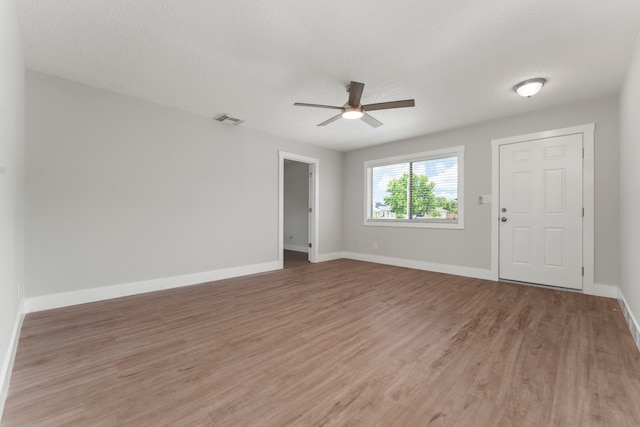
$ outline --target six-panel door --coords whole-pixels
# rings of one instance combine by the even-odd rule
[[[500,278],[504,279],[576,289],[582,289],[582,221],[583,217],[582,200],[582,133],[504,145],[500,146]]]

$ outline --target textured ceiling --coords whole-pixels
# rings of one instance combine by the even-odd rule
[[[621,85],[640,26],[640,0],[481,0],[438,1],[326,0],[320,1],[196,0],[17,0],[26,64],[31,69],[211,117],[223,112],[246,121],[240,126],[345,151],[617,92]],[[363,122],[340,120],[323,128],[315,125],[334,115],[336,111],[292,106],[296,102],[342,105],[346,100],[345,84],[352,80],[366,83],[362,104],[416,98],[416,107],[370,113],[385,125],[374,130]],[[546,77],[549,83],[537,97],[522,100],[510,90],[516,82],[533,77]]]

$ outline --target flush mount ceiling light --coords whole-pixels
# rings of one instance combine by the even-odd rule
[[[546,79],[542,78],[534,78],[532,79],[526,80],[519,83],[514,86],[513,89],[520,96],[529,98],[538,93],[546,82]]]
[[[362,109],[360,108],[349,107],[345,107],[344,110],[341,115],[343,119],[350,119],[350,120],[362,118],[364,114]]]

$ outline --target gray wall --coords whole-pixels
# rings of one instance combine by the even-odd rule
[[[640,45],[640,37],[637,42],[634,54],[621,95],[621,134],[620,157],[620,263],[621,279],[620,287],[630,309],[636,320],[640,319],[640,269],[638,265],[640,258],[640,223],[638,219],[640,212],[640,199],[638,195],[640,187]]]
[[[27,296],[37,296],[278,261],[278,149],[320,159],[320,232],[318,246],[320,254],[341,251],[342,153],[267,135],[244,128],[225,125],[208,118],[33,72],[27,72],[26,279]]]
[[[485,269],[491,269],[491,205],[478,205],[478,195],[491,194],[491,140],[495,139],[595,122],[596,126],[595,143],[595,209],[595,282],[601,284],[618,285],[618,228],[616,222],[618,207],[618,176],[619,150],[618,101],[616,95],[600,99],[498,120],[445,132],[350,152],[345,155],[345,227],[344,250],[350,252]],[[372,227],[363,225],[364,193],[364,161],[448,147],[465,145],[465,230]],[[378,243],[378,250],[373,250],[373,242]]]
[[[289,244],[298,248],[288,248],[293,250],[302,249],[308,252],[308,226],[309,214],[308,210],[309,206],[309,165],[304,163],[289,160],[285,160],[284,175],[284,238],[285,250]]]
[[[17,325],[23,290],[18,288],[23,286],[23,242],[24,154],[24,66],[21,43],[18,28],[15,1],[1,1],[0,6],[0,417],[2,412],[8,384],[8,371],[11,353],[11,337]]]

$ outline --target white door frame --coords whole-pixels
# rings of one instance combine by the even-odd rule
[[[284,230],[284,160],[290,160],[299,162],[309,164],[311,176],[310,183],[310,191],[310,207],[312,211],[310,216],[309,233],[309,243],[311,243],[309,250],[309,261],[315,263],[318,258],[318,247],[317,236],[319,236],[319,218],[318,214],[319,200],[319,159],[291,153],[279,151],[279,210],[278,243],[278,261],[280,268],[283,268]]]
[[[491,275],[494,281],[499,279],[499,221],[500,191],[499,187],[500,165],[499,153],[501,145],[511,144],[515,143],[574,134],[582,134],[584,154],[583,163],[583,205],[584,209],[583,228],[583,263],[584,267],[583,288],[583,293],[595,295],[596,291],[594,283],[594,145],[595,123],[534,133],[492,140],[492,210]]]

